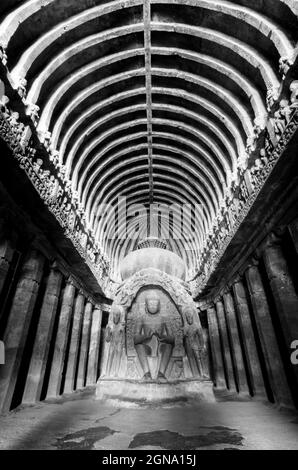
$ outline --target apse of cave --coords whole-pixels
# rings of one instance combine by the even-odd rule
[[[0,12],[0,449],[137,450],[298,450],[298,162],[298,1],[286,0],[1,0]]]

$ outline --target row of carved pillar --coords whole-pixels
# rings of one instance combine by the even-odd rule
[[[22,386],[20,403],[33,403],[45,398],[49,399],[95,384],[98,377],[99,353],[102,315],[101,307],[96,305],[93,301],[75,282],[71,277],[67,278],[61,271],[56,263],[50,265],[44,256],[35,249],[31,249],[22,257],[18,267],[12,276],[10,272],[14,250],[8,241],[1,241],[0,246],[0,292],[8,289],[7,278],[14,288],[7,309],[5,325],[2,329],[0,338],[5,344],[5,364],[0,367],[0,412],[6,412],[13,407],[15,393],[21,393],[16,390],[16,386]],[[24,361],[24,357],[30,350],[30,360]],[[23,376],[22,382],[18,379]]]
[[[281,406],[293,408],[297,403],[298,381],[298,366],[291,363],[292,346],[293,342],[298,340],[298,299],[295,282],[289,264],[289,256],[282,247],[282,240],[271,235],[258,253],[258,257],[253,259],[221,293],[213,302],[208,305],[207,314],[213,370],[214,384],[218,390],[223,389],[233,393],[239,393],[270,400]]]

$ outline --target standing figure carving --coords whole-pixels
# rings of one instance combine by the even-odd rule
[[[157,293],[153,290],[148,292],[145,301],[145,314],[138,319],[136,323],[134,335],[134,344],[143,373],[143,380],[148,382],[152,380],[148,359],[152,354],[152,341],[155,337],[157,341],[157,347],[160,360],[157,378],[158,382],[167,382],[167,379],[165,375],[172,353],[175,344],[175,340],[169,326],[162,315],[160,315],[160,299]]]
[[[193,312],[190,306],[184,309],[185,320],[186,320],[184,328],[184,345],[185,349],[190,365],[192,373],[194,377],[202,377],[208,375],[206,362],[207,360],[207,352],[206,347],[205,340],[202,328],[195,324]]]
[[[105,375],[109,377],[118,377],[120,366],[122,354],[124,349],[125,341],[125,323],[122,318],[122,310],[120,306],[116,305],[112,306],[111,314],[113,323],[107,327],[106,338],[106,342],[110,344],[107,362]]]

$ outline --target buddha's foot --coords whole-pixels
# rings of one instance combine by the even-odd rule
[[[167,383],[168,381],[164,374],[160,372],[159,371],[158,376],[157,378],[158,382],[163,383]]]
[[[142,382],[143,381],[145,382],[152,381],[152,378],[150,372],[149,372],[147,373],[143,376]]]

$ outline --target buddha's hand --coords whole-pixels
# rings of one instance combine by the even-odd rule
[[[148,332],[147,330],[145,334],[137,334],[134,339],[134,343],[135,345],[145,343],[143,342],[150,341],[154,333],[150,330]]]
[[[170,344],[174,344],[175,340],[173,339],[175,338],[169,335],[159,335],[159,340],[161,343]]]

